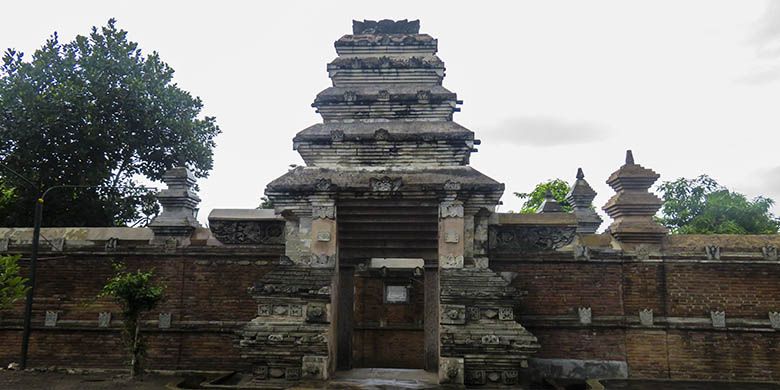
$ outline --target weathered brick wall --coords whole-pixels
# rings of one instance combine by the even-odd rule
[[[109,300],[95,298],[103,285],[113,272],[112,263],[120,261],[129,269],[154,270],[159,279],[166,287],[164,301],[152,312],[144,316],[147,339],[148,361],[151,368],[180,369],[222,370],[242,368],[244,364],[235,341],[234,332],[243,323],[255,317],[257,308],[247,289],[273,266],[281,253],[266,251],[260,254],[232,253],[228,252],[208,254],[173,254],[151,253],[143,255],[99,254],[44,254],[39,262],[29,359],[29,366],[108,367],[121,367],[125,357],[120,335],[119,308]],[[19,360],[23,306],[20,301],[13,309],[0,313],[0,365]],[[98,313],[112,311],[112,325],[108,328],[98,328]],[[58,311],[57,327],[44,327],[45,311]],[[158,313],[171,313],[171,328],[158,329]]]
[[[613,255],[579,261],[563,254],[557,258],[503,258],[490,263],[494,271],[517,273],[511,285],[528,292],[520,303],[520,320],[538,337],[541,348],[536,358],[626,361],[630,376],[639,378],[780,380],[780,331],[770,328],[767,312],[780,310],[780,262],[767,260],[758,256],[707,260],[704,255],[660,258],[641,260]],[[727,328],[714,328],[710,319],[711,310],[726,310]],[[639,322],[639,310],[652,309],[655,317],[654,326],[642,326]],[[580,324],[577,314],[577,307],[591,307],[592,324]]]

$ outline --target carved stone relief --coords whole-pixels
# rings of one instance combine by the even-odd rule
[[[590,307],[580,307],[579,309],[578,307],[578,312],[579,322],[582,324],[587,325],[592,323],[592,312]]]
[[[466,307],[463,305],[441,305],[441,314],[440,316],[442,324],[466,324]]]
[[[708,260],[720,260],[721,252],[721,248],[718,246],[713,246],[706,246],[705,249],[706,255]]]
[[[652,326],[654,322],[653,311],[652,309],[644,309],[639,312],[639,316],[641,325],[646,326]]]
[[[489,249],[493,252],[535,251],[552,250],[558,249],[571,243],[574,237],[576,231],[576,227],[520,226],[507,225],[509,226],[493,225],[489,227]]]
[[[514,320],[513,308],[501,307],[503,308],[499,308],[499,312],[498,317],[499,315],[499,320],[505,321],[510,320]]]
[[[98,325],[99,327],[104,328],[109,327],[112,315],[111,312],[100,312],[98,318]]]
[[[317,191],[328,191],[332,189],[332,182],[330,179],[322,178],[315,181],[314,185],[314,189]],[[343,137],[343,132],[342,135]]]
[[[446,231],[444,239],[445,243],[458,243],[460,240],[460,236],[458,232],[452,231]]]
[[[370,178],[369,183],[371,190],[377,192],[394,192],[399,190],[402,185],[402,178],[391,178],[386,176],[379,178]]]
[[[215,220],[211,222],[209,227],[215,238],[224,244],[284,244],[284,221],[225,221]]]
[[[313,205],[312,208],[312,219],[335,219],[335,206],[329,205]]]
[[[778,259],[778,251],[776,247],[771,245],[766,246],[762,247],[762,252],[763,256],[766,260],[777,261]]]
[[[440,205],[440,218],[444,219],[445,218],[463,218],[464,214],[464,210],[463,205],[459,202],[442,202]]]
[[[158,317],[158,327],[162,329],[166,329],[171,327],[171,319],[172,317],[170,312],[166,312],[168,313],[160,313]]]
[[[445,268],[463,268],[464,264],[464,256],[445,255],[447,256],[440,256],[440,267]]]
[[[723,328],[726,326],[725,311],[711,311],[710,314],[711,316],[712,326],[716,328]]]
[[[780,329],[780,312],[769,312],[768,314],[770,322],[771,327],[774,329]]]
[[[56,311],[46,311],[45,313],[44,326],[49,327],[54,327],[57,325],[58,317],[58,312]]]

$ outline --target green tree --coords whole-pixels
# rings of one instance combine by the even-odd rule
[[[116,273],[107,282],[97,297],[110,297],[121,307],[123,318],[123,339],[130,355],[130,377],[135,377],[141,373],[143,369],[142,360],[145,354],[144,344],[141,335],[141,325],[140,318],[143,313],[154,309],[163,298],[164,286],[153,282],[154,271],[144,272],[138,269],[135,273],[126,271],[124,265],[118,264],[114,266]]]
[[[33,205],[43,187],[66,184],[106,186],[100,189],[58,190],[47,195],[44,222],[45,226],[111,226],[122,225],[159,211],[152,194],[139,189],[135,178],[142,176],[159,181],[165,171],[174,166],[187,166],[199,177],[205,177],[212,168],[212,152],[215,136],[220,132],[214,117],[201,117],[202,101],[173,83],[173,71],[156,52],[144,56],[136,43],[127,39],[127,32],[116,27],[113,18],[103,28],[93,27],[91,33],[66,43],[60,42],[56,32],[27,62],[22,53],[8,48],[0,66],[0,161],[38,185],[38,189],[14,183],[6,213],[0,214],[0,226],[29,226],[32,222]],[[9,182],[15,179],[4,174]]]
[[[28,279],[20,276],[20,269],[18,264],[19,256],[0,256],[0,310],[7,309],[15,302],[25,296],[29,288],[26,284]]]
[[[676,180],[664,182],[659,186],[663,201],[659,220],[675,234],[776,234],[780,226],[780,222],[769,210],[775,202],[771,199],[759,196],[752,200],[747,199],[745,195],[731,191],[720,185],[706,174],[693,179],[680,178]]]
[[[552,194],[554,199],[559,202],[564,212],[572,212],[573,206],[565,199],[570,189],[570,185],[564,180],[560,179],[552,179],[545,182],[537,184],[531,193],[521,193],[515,192],[514,194],[525,201],[520,211],[522,213],[535,213],[544,201],[548,189]]]

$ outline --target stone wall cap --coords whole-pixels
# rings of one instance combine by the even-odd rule
[[[147,228],[111,227],[52,227],[41,229],[41,235],[49,239],[55,239],[62,238],[72,241],[103,241],[112,238],[116,238],[121,240],[140,241],[149,241],[152,237],[152,231]],[[7,238],[16,241],[32,241],[33,228],[0,228],[0,239]]]
[[[498,223],[501,225],[554,225],[558,226],[562,225],[571,226],[576,226],[577,224],[576,216],[572,213],[546,213],[536,214],[514,213],[498,213]]]
[[[213,209],[208,216],[208,221],[217,220],[230,220],[234,221],[249,220],[276,220],[283,221],[284,219],[280,216],[275,214],[274,209]]]

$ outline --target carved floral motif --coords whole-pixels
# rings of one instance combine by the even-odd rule
[[[576,231],[576,227],[563,226],[508,226],[494,225],[489,227],[489,247],[491,251],[534,251],[553,250],[558,249],[571,243],[574,237]]]
[[[215,238],[224,244],[284,244],[284,221],[225,221],[215,220],[210,222],[209,227]]]

